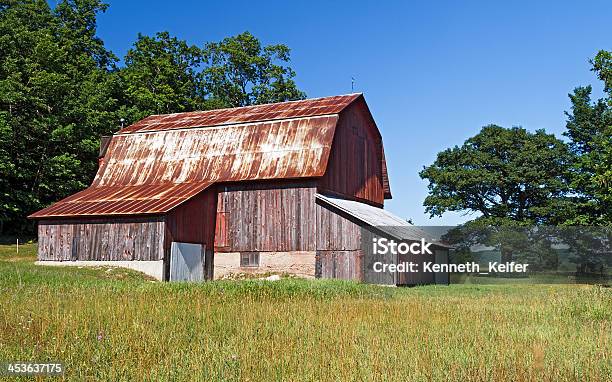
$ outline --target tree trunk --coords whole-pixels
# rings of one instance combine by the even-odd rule
[[[502,244],[501,249],[501,263],[511,262],[512,260],[512,250],[506,246]]]

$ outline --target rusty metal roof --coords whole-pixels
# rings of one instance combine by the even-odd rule
[[[60,217],[115,215],[151,214],[158,214],[167,212],[207,188],[212,183],[208,182],[193,183],[129,186],[92,187],[72,195],[52,205],[29,216],[31,218]]]
[[[338,115],[305,118],[212,127],[118,135],[114,136],[108,148],[104,162],[93,183],[94,187],[192,182],[238,181],[245,180],[315,177],[324,175],[338,117]]]
[[[112,215],[161,214],[169,211],[215,182],[322,177],[325,173],[340,112],[359,97],[363,98],[361,94],[348,95],[231,109],[152,116],[121,130],[111,138],[92,186],[28,217],[37,218]],[[383,171],[384,182],[387,190],[386,171]]]
[[[353,94],[286,102],[234,108],[212,110],[159,115],[152,115],[120,130],[118,134],[124,134],[138,132],[211,126],[215,126],[229,124],[266,121],[337,114],[363,94],[357,93]]]
[[[315,117],[178,130],[170,130],[114,135],[109,144],[105,156],[91,187],[29,216],[35,218],[135,214],[154,214],[165,213],[217,181],[230,181],[316,177],[324,175],[337,121],[338,115]]]

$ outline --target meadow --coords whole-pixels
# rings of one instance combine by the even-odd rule
[[[36,244],[27,244],[16,255],[15,246],[0,245],[0,361],[62,361],[67,371],[60,379],[79,381],[167,380],[318,381],[610,381],[612,377],[612,288],[594,285],[464,285],[393,288],[339,281],[287,279],[275,282],[259,280],[225,281],[196,284],[155,282],[133,271],[105,268],[93,269],[34,266]]]

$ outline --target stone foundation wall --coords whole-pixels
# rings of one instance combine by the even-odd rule
[[[259,267],[240,267],[240,252],[232,252],[226,253],[218,252],[214,254],[214,279],[220,279],[233,274],[245,273],[260,274],[266,273],[291,274],[302,277],[311,278],[315,278],[315,263],[316,259],[315,251],[294,251],[290,252],[259,252]]]

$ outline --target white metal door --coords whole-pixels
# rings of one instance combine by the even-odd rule
[[[170,272],[170,281],[204,281],[204,259],[205,247],[199,244],[172,242],[171,247]]]

